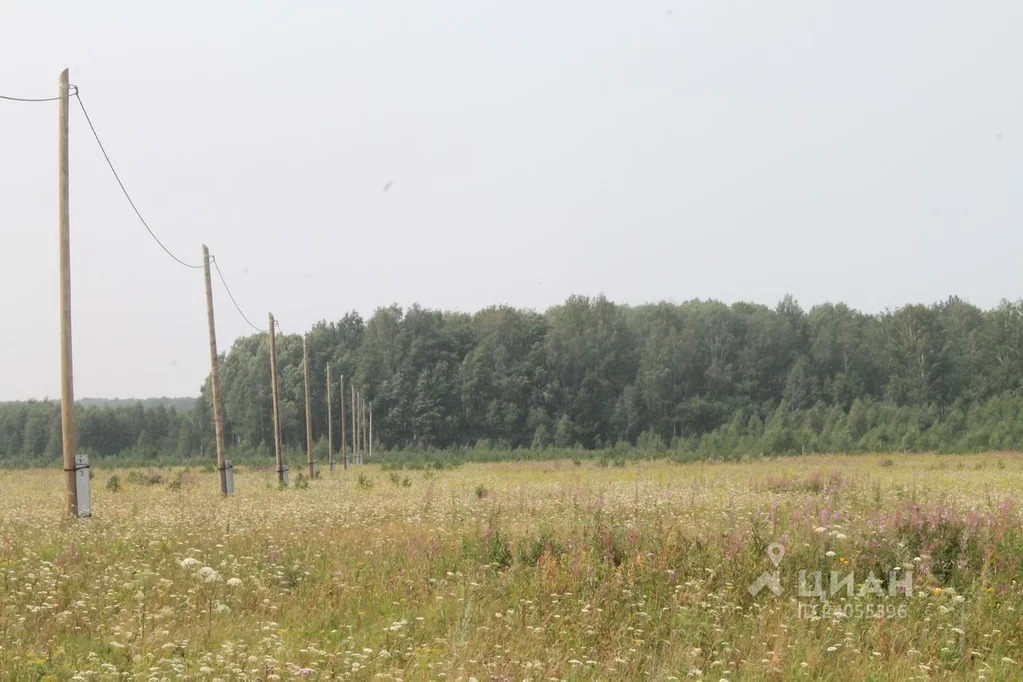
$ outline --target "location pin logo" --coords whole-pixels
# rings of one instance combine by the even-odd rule
[[[777,568],[785,555],[785,549],[783,545],[779,543],[771,543],[767,549],[767,553],[770,559]]]
[[[776,597],[781,595],[783,591],[780,579],[780,573],[777,569],[785,554],[785,547],[780,543],[770,543],[767,548],[767,552],[768,556],[773,563],[776,569],[773,573],[763,572],[759,578],[747,588],[750,594],[755,597],[765,587],[769,589]]]

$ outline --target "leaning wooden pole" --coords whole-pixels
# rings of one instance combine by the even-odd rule
[[[220,481],[220,491],[222,495],[228,495],[227,476],[224,448],[223,419],[220,400],[218,374],[218,359],[210,269],[208,247],[203,243],[202,248],[205,289],[211,369],[212,408],[214,418],[217,464]]]
[[[339,404],[341,415],[341,431],[340,438],[342,459],[344,469],[347,470],[349,465],[347,448],[346,443],[346,427],[345,408],[344,375],[340,376],[340,399]]]
[[[328,457],[329,469],[332,474],[335,470],[334,447],[333,440],[333,428],[331,384],[331,371],[329,361],[326,368],[326,389],[327,411],[328,437]]]
[[[74,401],[70,269],[69,190],[69,157],[68,148],[69,126],[69,73],[66,68],[59,77],[58,140],[58,185],[60,334],[61,350],[61,419],[66,510],[71,517],[78,517],[79,505],[77,493],[75,453],[76,443]]]
[[[303,345],[305,396],[307,451],[307,475],[311,480],[314,476],[314,466],[312,432],[311,394],[310,387],[310,374],[309,357],[308,338],[303,338]]]
[[[277,473],[279,484],[286,484],[286,478],[283,460],[282,446],[281,425],[279,409],[279,395],[276,356],[275,329],[275,319],[271,312],[269,318],[269,336],[273,416],[274,434],[274,443]]]
[[[352,424],[351,432],[352,436],[352,465],[357,464],[357,423],[356,400],[356,390],[353,383],[351,386],[351,402]]]

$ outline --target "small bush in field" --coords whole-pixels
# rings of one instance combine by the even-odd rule
[[[396,472],[391,472],[388,477],[390,482],[397,487],[411,487],[412,483],[411,479],[407,476],[401,476]]]
[[[143,472],[138,470],[132,470],[127,477],[127,482],[140,486],[150,486],[161,485],[164,481],[162,473],[154,471]]]

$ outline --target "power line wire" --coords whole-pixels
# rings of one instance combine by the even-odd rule
[[[106,162],[129,204],[142,224],[150,235],[168,256],[183,266],[194,269],[203,269],[203,264],[193,265],[182,260],[172,253],[155,234],[144,218],[131,197],[113,164],[84,105],[76,85],[70,85],[69,89],[73,88],[73,92],[69,92],[69,97],[76,97],[90,129]],[[235,308],[244,321],[258,333],[265,333],[269,330],[261,329],[252,323],[244,313],[234,297],[218,264],[215,257],[211,255],[210,260],[214,265],[220,280]],[[46,98],[24,98],[4,95],[0,95],[0,99],[21,102],[46,102],[60,100],[62,96]],[[280,331],[280,326],[275,319],[276,326]]]
[[[213,264],[224,287],[227,292],[229,297],[239,314],[245,321],[251,327],[258,333],[267,333],[268,330],[261,329],[252,323],[239,306],[226,282],[226,280],[223,275],[216,260],[216,258],[211,256],[210,260]]]
[[[60,100],[64,97],[62,96],[43,98],[28,98],[5,95],[0,95],[0,99],[18,102],[48,102]],[[70,85],[69,88],[73,88],[74,92],[69,92],[69,97],[78,95],[78,88],[74,85]]]
[[[114,177],[128,202],[144,227],[156,242],[173,260],[186,267],[194,269],[200,269],[204,266],[200,264],[196,265],[185,262],[170,251],[156,235],[145,220],[129,194],[118,174],[96,130],[80,96],[76,87],[74,95],[78,101],[91,131]]]

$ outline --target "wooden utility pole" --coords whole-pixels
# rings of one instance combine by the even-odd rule
[[[341,433],[340,435],[341,451],[344,469],[347,470],[349,465],[347,448],[346,443],[346,427],[345,410],[344,375],[341,375],[340,382],[340,400],[341,422]]]
[[[360,464],[363,464],[366,450],[366,422],[365,399],[360,388],[359,395],[360,421],[360,435],[361,439],[360,448]]]
[[[69,126],[69,73],[66,68],[59,76],[58,147],[58,174],[59,262],[60,333],[61,341],[61,416],[63,451],[63,463],[66,489],[65,493],[67,513],[73,517],[78,517],[78,503],[75,460],[74,455],[76,447],[73,378],[72,330],[71,307],[69,205],[69,157],[68,148]]]
[[[310,388],[310,373],[309,358],[308,337],[303,338],[303,346],[305,390],[306,427],[307,443],[307,475],[311,480],[314,476],[314,467],[312,433],[311,395]]]
[[[373,438],[372,415],[372,404],[370,404],[369,411],[369,430],[368,451],[368,455],[371,460],[372,458]]]
[[[356,390],[356,414],[355,419],[357,426],[357,441],[358,445],[356,459],[356,464],[362,464],[363,436],[362,411],[361,390]]]
[[[202,244],[203,264],[210,352],[212,397],[216,447],[217,467],[220,477],[220,490],[223,495],[228,495],[227,478],[227,473],[225,464],[223,422],[219,393],[218,370],[218,360],[211,279],[209,263],[209,252],[207,246]]]
[[[330,473],[333,473],[335,469],[333,439],[332,405],[331,396],[331,374],[330,365],[328,361],[326,369],[326,375],[327,387],[326,391],[327,407],[328,439],[328,460]]]
[[[352,427],[351,431],[352,435],[352,465],[357,464],[357,423],[356,400],[356,390],[353,382],[351,386],[351,400],[352,422]]]
[[[365,429],[362,392],[361,387],[357,393],[357,400],[359,412],[359,456],[358,461],[360,465],[364,463],[365,441]]]
[[[273,414],[274,432],[274,442],[277,472],[279,483],[285,484],[285,471],[283,461],[281,427],[279,409],[279,396],[276,359],[275,328],[274,316],[270,312],[269,317],[269,336]]]

